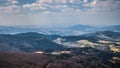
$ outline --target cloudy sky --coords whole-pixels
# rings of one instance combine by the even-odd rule
[[[0,25],[32,25],[49,26],[61,26],[74,25],[78,24],[91,25],[97,25],[101,26],[112,25],[116,25],[120,24],[120,0],[0,0]]]

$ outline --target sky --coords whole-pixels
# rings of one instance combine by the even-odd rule
[[[120,25],[120,0],[0,0],[0,25],[5,25],[9,26],[18,25],[30,25],[47,26],[66,26],[79,24],[88,25],[103,26],[116,25]]]

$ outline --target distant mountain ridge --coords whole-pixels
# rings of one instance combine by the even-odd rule
[[[74,25],[76,26],[72,26],[63,28],[47,28],[33,27],[35,26],[31,27],[18,27],[12,26],[14,27],[6,26],[0,26],[0,34],[13,34],[22,33],[31,32],[35,32],[48,35],[54,35],[69,36],[73,36],[77,35],[75,36],[85,34],[92,33],[100,31],[109,31],[120,32],[120,25],[108,26],[99,27],[86,25]]]
[[[69,29],[77,30],[82,29],[80,30],[84,29],[83,30],[94,28],[96,28],[94,26],[84,25],[77,25],[73,26],[67,28]]]
[[[108,26],[99,27],[86,25],[78,25],[70,27],[67,29],[80,31],[87,33],[89,33],[101,31],[109,31],[120,32],[120,25]]]

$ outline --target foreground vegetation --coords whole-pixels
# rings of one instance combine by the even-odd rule
[[[120,67],[119,54],[108,53],[99,51],[94,49],[88,48],[79,49],[77,48],[73,48],[71,49],[67,49],[73,52],[70,54],[53,55],[48,54],[44,54],[28,53],[12,53],[0,52],[0,68],[118,68]]]

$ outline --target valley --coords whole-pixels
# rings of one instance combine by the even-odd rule
[[[27,32],[12,34],[0,34],[0,68],[9,68],[7,67],[14,68],[39,68],[69,68],[67,67],[74,68],[118,68],[120,63],[120,34],[119,32],[111,31],[99,31],[91,33],[90,33],[74,36],[74,34],[71,36],[54,35],[38,33],[36,32]]]

